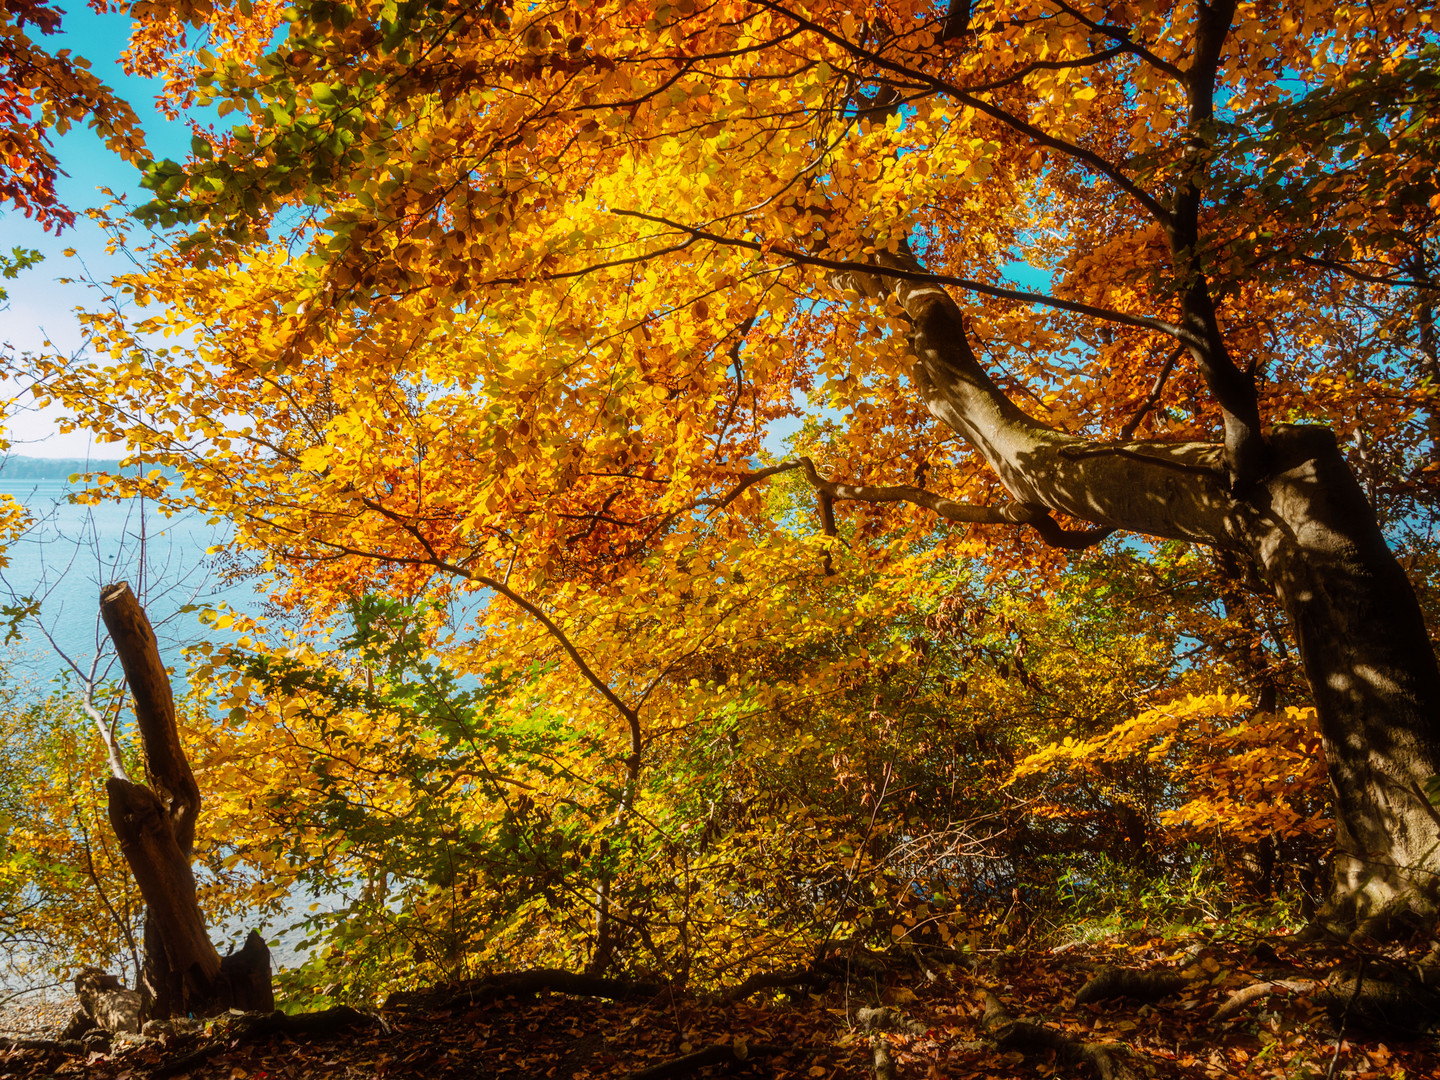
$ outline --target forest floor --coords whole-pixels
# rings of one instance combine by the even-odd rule
[[[512,993],[515,984],[486,981],[395,998],[377,1013],[339,1016],[340,1029],[306,1033],[228,1016],[192,1033],[145,1041],[123,1036],[111,1048],[83,1053],[0,1042],[0,1077],[100,1077],[108,1080],[305,1080],[309,1078],[476,1078],[500,1080],[653,1080],[694,1077],[914,1080],[1116,1076],[1219,1080],[1230,1077],[1408,1079],[1440,1077],[1440,1040],[1414,1031],[1415,1019],[1367,1012],[1335,971],[1402,970],[1423,956],[1427,941],[1363,954],[1351,946],[1273,937],[1248,941],[1203,934],[1169,939],[1141,934],[1054,949],[983,952],[972,958],[915,953],[878,962],[873,953],[831,968],[824,988],[761,992],[741,1002],[701,998],[667,989],[618,1000],[558,992]],[[1081,987],[1110,968],[1152,971],[1170,993],[1155,1000],[1089,1000]],[[1238,990],[1251,995],[1242,1006],[1231,1001]]]

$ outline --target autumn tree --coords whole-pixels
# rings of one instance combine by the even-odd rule
[[[54,233],[74,223],[75,212],[58,199],[54,185],[62,171],[53,146],[52,133],[64,134],[75,123],[88,122],[112,150],[131,162],[144,160],[144,143],[134,111],[89,70],[89,61],[63,49],[53,52],[43,48],[43,39],[60,31],[63,12],[45,0],[9,0],[0,7],[0,205],[9,204]],[[97,0],[96,8],[104,10],[103,0]]]
[[[155,4],[138,11],[136,55],[167,77],[174,102],[216,105],[234,126],[197,131],[191,160],[151,165],[145,220],[173,230],[117,288],[137,302],[136,316],[94,315],[95,361],[52,367],[47,391],[95,430],[185,470],[184,501],[235,520],[238,547],[276,577],[282,602],[317,622],[368,590],[447,598],[489,592],[466,634],[434,641],[461,670],[561,658],[546,691],[557,707],[616,723],[615,777],[628,791],[682,716],[711,714],[750,685],[744,667],[704,675],[693,662],[719,648],[802,633],[799,608],[776,592],[802,575],[917,581],[916,542],[944,520],[954,549],[1034,571],[1114,533],[1212,548],[1239,584],[1282,605],[1318,712],[1338,828],[1332,920],[1375,927],[1402,912],[1435,912],[1440,831],[1426,788],[1440,769],[1440,675],[1418,602],[1386,538],[1427,519],[1433,495],[1436,41],[1432,15],[1411,5],[1029,1],[974,4],[735,0],[584,4],[300,3],[284,11],[243,0],[232,5]],[[806,532],[781,536],[765,486],[790,473],[805,478],[818,503]],[[766,459],[776,423],[807,417],[794,459]],[[208,47],[181,48],[188,19]]]

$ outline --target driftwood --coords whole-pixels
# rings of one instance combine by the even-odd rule
[[[497,974],[460,983],[441,986],[419,991],[400,991],[390,994],[383,1005],[383,1009],[428,1009],[477,1004],[509,996],[530,995],[547,991],[576,996],[587,996],[621,1000],[653,998],[667,989],[664,984],[619,980],[556,969],[537,969],[529,971]]]
[[[1038,1051],[1053,1051],[1059,1061],[1070,1066],[1087,1063],[1101,1080],[1136,1080],[1138,1073],[1124,1062],[1119,1046],[1083,1042],[1054,1029],[1038,1024],[1014,1019],[995,995],[987,990],[984,995],[982,1026],[989,1037],[1003,1050],[1013,1050],[1028,1054]]]

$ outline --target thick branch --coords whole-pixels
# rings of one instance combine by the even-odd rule
[[[928,508],[948,520],[964,523],[1028,523],[1044,513],[1044,508],[1011,503],[999,507],[960,503],[924,489],[906,485],[890,486],[851,485],[828,480],[820,475],[808,457],[801,457],[799,462],[812,486],[819,492],[832,499],[877,503],[892,502],[907,502]]]
[[[1368,273],[1343,262],[1299,253],[1295,253],[1293,257],[1307,265],[1340,273],[1355,280],[1397,288],[1407,288],[1425,292],[1440,292],[1440,283],[1424,279],[1419,273],[1411,278],[1404,278]]]
[[[880,253],[873,283],[878,290],[895,294],[913,325],[912,343],[916,361],[911,374],[932,415],[970,442],[986,459],[1016,503],[1041,507],[1106,526],[1244,551],[1247,512],[1228,490],[1221,449],[1211,444],[1146,442],[1098,443],[1057,431],[1028,415],[995,384],[971,350],[959,308],[943,289],[929,282],[918,286],[919,264],[906,248],[896,254]]]
[[[1182,177],[1175,193],[1172,219],[1165,228],[1180,285],[1183,323],[1192,336],[1186,343],[1224,417],[1226,463],[1234,490],[1243,494],[1258,482],[1266,467],[1266,447],[1262,432],[1254,374],[1241,370],[1230,355],[1199,253],[1199,222],[1210,143],[1210,126],[1214,118],[1214,88],[1220,60],[1235,10],[1235,0],[1217,0],[1213,5],[1199,4],[1196,16],[1194,54],[1185,82],[1189,101],[1187,153]]]
[[[1061,0],[1056,0],[1057,6],[1086,27],[1117,42],[1116,48],[1137,56],[1156,69],[1163,72],[1178,82],[1185,83],[1186,75],[1182,70],[1133,40],[1130,28],[1099,23],[1089,18],[1082,12]]]
[[[834,535],[833,517],[828,517],[826,500],[864,501],[873,503],[906,502],[925,507],[948,520],[963,523],[999,524],[1027,524],[1037,529],[1045,541],[1053,546],[1076,550],[1098,543],[1113,533],[1111,528],[1075,531],[1063,529],[1049,514],[1043,506],[1011,502],[998,507],[961,503],[921,488],[907,485],[885,486],[849,485],[828,480],[820,475],[809,458],[800,458],[799,462],[809,481],[822,497],[822,518],[825,522],[827,535]]]

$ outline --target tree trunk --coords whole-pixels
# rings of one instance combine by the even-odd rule
[[[190,864],[201,795],[180,743],[172,693],[150,622],[126,582],[103,588],[100,601],[102,617],[114,643],[133,696],[149,787],[116,776],[107,781],[110,821],[146,904],[145,953],[140,988],[145,1019],[211,1014],[231,1007],[269,1011],[274,1007],[268,950],[253,930],[241,951],[222,960],[209,939]]]
[[[1335,915],[1347,923],[1383,919],[1408,909],[1434,913],[1440,896],[1440,813],[1427,797],[1425,785],[1440,772],[1440,676],[1417,599],[1404,573],[1387,547],[1369,504],[1328,429],[1281,427],[1271,437],[1277,463],[1264,489],[1269,512],[1279,524],[1256,538],[1251,553],[1275,589],[1292,623],[1320,722],[1335,805],[1337,830]]]
[[[220,957],[210,941],[199,906],[189,857],[177,844],[165,805],[149,788],[114,778],[107,782],[110,818],[123,852],[146,903],[145,946],[142,985],[148,1019],[204,1012],[214,995],[215,982],[220,970]]]
[[[1332,906],[1334,915],[1348,924],[1369,925],[1404,911],[1434,913],[1440,906],[1440,815],[1426,798],[1425,784],[1440,771],[1440,674],[1414,593],[1380,533],[1376,519],[1329,430],[1280,424],[1268,434],[1268,464],[1260,481],[1242,494],[1231,485],[1224,446],[1200,443],[1094,442],[1053,430],[1029,416],[996,387],[967,344],[961,313],[943,288],[882,275],[890,267],[913,273],[921,268],[912,254],[880,255],[881,270],[866,292],[893,291],[912,320],[915,363],[911,375],[930,412],[980,451],[1015,501],[1117,529],[1205,544],[1249,558],[1259,567],[1290,616],[1319,717],[1334,797],[1338,849]]]

